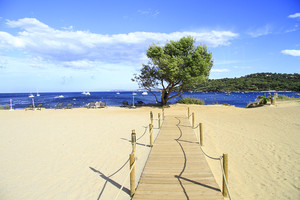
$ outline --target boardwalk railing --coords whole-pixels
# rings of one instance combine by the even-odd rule
[[[192,128],[195,129],[199,127],[199,138],[198,135],[197,133],[196,136],[198,138],[200,139],[198,140],[199,142],[200,148],[204,155],[209,158],[213,160],[219,160],[220,162],[221,169],[222,173],[222,193],[224,197],[229,197],[230,200],[231,200],[231,198],[228,187],[228,154],[223,154],[223,156],[218,157],[214,157],[210,156],[206,153],[204,151],[202,148],[203,144],[203,132],[202,123],[199,123],[197,127],[194,127],[195,120],[194,111],[191,115],[192,115]],[[190,109],[188,106],[188,118],[190,117]],[[222,161],[223,159],[223,163]]]
[[[223,156],[217,157],[213,157],[206,154],[202,148],[203,144],[203,127],[202,123],[199,123],[197,127],[195,127],[195,118],[194,111],[191,115],[190,113],[190,109],[188,106],[188,120],[192,115],[192,124],[191,128],[195,129],[199,127],[199,138],[197,133],[196,135],[197,141],[203,154],[207,157],[214,160],[218,160],[220,163],[222,173],[223,177],[222,193],[224,197],[229,197],[229,199],[231,199],[230,194],[228,188],[228,154],[223,154]],[[129,154],[129,158],[130,170],[128,174],[125,178],[121,188],[115,198],[115,200],[117,200],[122,189],[123,189],[124,185],[129,177],[130,177],[130,196],[133,197],[135,193],[136,188],[135,183],[135,170],[136,160],[135,156],[136,150],[136,140],[137,142],[135,130],[132,130],[131,136],[132,150],[131,154]],[[153,114],[151,110],[150,114],[150,118],[151,124],[149,124],[150,145],[148,146],[153,147]],[[159,130],[161,127],[161,116],[159,112],[158,115],[158,119],[157,117],[158,125]],[[164,108],[162,111],[162,115],[163,121],[165,117],[164,110]]]
[[[132,197],[135,193],[135,171],[136,159],[135,155],[136,151],[136,141],[142,138],[144,136],[143,134],[140,138],[136,139],[136,135],[135,130],[132,130],[131,137],[132,151],[129,155],[129,160],[130,168],[129,172],[125,178],[122,185],[119,190],[114,200],[117,200],[124,186],[127,181],[128,177],[130,177],[130,196]],[[149,125],[150,145],[148,146],[153,147],[153,114],[151,110],[150,112],[150,118],[151,124],[149,124]],[[160,113],[158,113],[158,120],[157,118],[158,123],[158,127],[159,129],[161,128],[161,124]],[[164,109],[162,109],[162,113],[163,119],[164,121]]]

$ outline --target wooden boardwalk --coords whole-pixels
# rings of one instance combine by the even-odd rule
[[[132,200],[140,200],[144,199],[151,200],[165,200],[169,199],[176,200],[182,199],[195,200],[207,200],[224,199],[204,156],[201,151],[195,135],[186,116],[166,116],[159,135],[156,140],[150,154],[143,172],[135,194]]]

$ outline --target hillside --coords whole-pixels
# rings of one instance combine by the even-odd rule
[[[256,73],[254,74],[246,75],[246,76],[238,78],[211,79],[204,83],[199,84],[194,88],[185,88],[186,91],[213,92],[217,92],[240,91],[266,91],[270,90],[283,91],[300,91],[300,74],[294,73],[296,74],[289,74],[267,73]]]

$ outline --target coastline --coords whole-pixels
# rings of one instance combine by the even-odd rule
[[[1,191],[0,196],[4,199],[68,199],[113,199],[129,170],[126,162],[131,149],[130,136],[132,128],[136,130],[139,145],[137,145],[137,155],[138,159],[136,171],[137,177],[141,174],[148,155],[150,151],[148,138],[149,112],[153,111],[155,120],[161,109],[157,107],[140,107],[136,109],[131,109],[116,107],[110,107],[102,109],[93,109],[79,108],[58,110],[50,109],[33,112],[21,110],[0,112],[1,125],[0,160]],[[218,156],[224,153],[229,153],[229,187],[233,199],[297,199],[300,194],[299,178],[300,174],[299,148],[300,138],[299,129],[300,99],[295,101],[278,101],[276,106],[271,105],[250,109],[246,109],[233,106],[213,105],[189,105],[191,112],[195,112],[195,123],[202,122],[204,133],[204,149],[209,155]],[[187,105],[175,104],[165,109],[165,115],[187,114]],[[221,187],[221,179],[220,164],[208,159],[209,164],[218,183]],[[130,199],[126,191],[129,187],[129,180],[119,199]],[[155,134],[160,130],[154,128]],[[154,120],[154,127],[158,121]]]

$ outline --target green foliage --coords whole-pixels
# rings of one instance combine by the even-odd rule
[[[2,106],[1,105],[0,110],[6,110],[10,109],[9,105],[4,105],[6,106]]]
[[[154,95],[157,101],[164,105],[171,99],[178,96],[184,92],[183,87],[192,87],[207,80],[209,75],[210,70],[213,64],[212,54],[208,52],[205,45],[194,47],[195,40],[191,37],[184,37],[177,41],[171,41],[164,46],[154,44],[149,47],[147,51],[147,56],[150,60],[148,64],[143,64],[143,68],[141,70],[139,75],[135,74],[132,80],[138,82],[139,86],[148,90]],[[161,101],[158,101],[157,96],[151,91],[156,88],[161,88],[162,94]],[[171,92],[177,87],[177,94],[170,96]]]
[[[259,95],[256,97],[260,100],[261,99],[263,99],[262,103],[264,104],[268,104],[266,103],[271,100],[271,99],[270,95],[269,97],[266,97],[266,93],[264,96],[260,95]]]
[[[219,92],[238,91],[266,91],[270,90],[285,91],[300,91],[300,74],[294,73],[296,74],[288,74],[266,73],[257,73],[238,78],[232,78],[214,79],[216,80],[211,79],[204,83],[199,83],[194,87],[189,87],[183,88],[187,91]]]
[[[278,98],[276,99],[281,100],[293,100],[298,99],[300,98],[289,97],[285,95],[278,95]]]
[[[201,105],[205,105],[205,102],[204,101],[197,98],[194,98],[187,97],[183,98],[177,101],[176,103],[187,104],[194,104]]]

